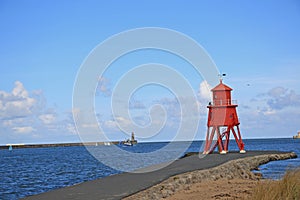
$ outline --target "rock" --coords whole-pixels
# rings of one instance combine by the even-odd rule
[[[293,152],[291,153],[274,154],[266,155],[261,155],[252,157],[248,157],[227,162],[219,166],[209,169],[203,170],[199,170],[178,175],[171,177],[157,185],[149,188],[148,189],[128,197],[125,199],[156,199],[165,198],[169,196],[182,189],[188,189],[194,183],[199,183],[203,181],[210,180],[226,179],[229,180],[236,178],[255,180],[262,178],[261,173],[254,173],[250,171],[258,168],[258,166],[274,160],[282,160],[291,158],[295,158],[298,156]]]

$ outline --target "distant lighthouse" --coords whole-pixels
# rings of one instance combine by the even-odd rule
[[[241,135],[239,127],[239,122],[236,110],[237,106],[237,102],[231,99],[231,91],[233,90],[222,82],[222,78],[220,78],[220,82],[217,86],[212,89],[213,101],[208,104],[207,108],[209,109],[208,114],[207,128],[206,141],[203,154],[208,154],[213,152],[217,146],[220,154],[226,154],[228,151],[228,147],[230,136],[231,131],[233,135],[240,151],[240,153],[245,153],[244,146]]]

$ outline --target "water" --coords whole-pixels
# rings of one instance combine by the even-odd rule
[[[59,188],[76,184],[85,181],[92,180],[114,174],[121,173],[120,171],[113,169],[103,164],[96,159],[83,147],[54,147],[50,148],[14,149],[12,151],[6,150],[0,150],[1,161],[0,164],[0,199],[17,199],[31,195],[40,193]],[[268,150],[293,151],[300,156],[300,140],[286,139],[250,139],[244,141],[246,150]],[[276,161],[260,166],[263,177],[277,179],[281,177],[287,169],[300,166],[300,158],[281,161]],[[125,150],[137,153],[153,152],[164,147],[168,143],[161,142],[159,143],[141,143],[131,147],[121,147]],[[139,163],[141,167],[147,166],[168,161],[171,153],[170,150],[161,152],[159,158],[155,158],[148,160],[124,163],[128,168],[136,166]],[[107,159],[115,160],[109,152],[110,146],[99,146],[94,148],[98,151],[103,153]],[[197,142],[193,142],[187,151],[190,152],[198,152],[203,142]],[[229,148],[231,151],[238,150],[234,141],[230,141]],[[184,143],[179,143],[173,147],[174,149]]]

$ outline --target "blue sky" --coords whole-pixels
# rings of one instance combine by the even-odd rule
[[[0,116],[0,144],[15,143],[75,142],[79,140],[72,117],[72,94],[77,72],[90,51],[107,38],[117,33],[131,29],[145,27],[161,27],[175,30],[189,36],[202,45],[217,65],[219,70],[227,74],[223,81],[233,88],[233,99],[237,99],[239,103],[238,112],[241,123],[241,130],[244,138],[281,137],[290,137],[300,129],[300,83],[299,79],[300,69],[300,1],[192,1],[188,2],[176,1],[130,1],[126,2],[116,1],[15,1],[1,0],[0,5]],[[149,50],[138,52],[121,59],[110,68],[99,81],[99,89],[95,97],[97,118],[110,139],[121,140],[128,136],[119,131],[116,125],[117,120],[112,117],[109,105],[112,91],[122,74],[140,64],[151,62],[166,63],[185,76],[198,96],[200,102],[205,100],[201,76],[196,75],[188,64],[167,53]],[[170,140],[178,127],[178,107],[174,96],[169,91],[158,86],[153,85],[142,88],[133,94],[130,111],[137,124],[144,125],[149,123],[149,108],[155,104],[163,104],[169,113],[166,127],[154,137],[149,138],[144,141]],[[206,106],[202,110],[197,139],[203,139],[205,134]]]

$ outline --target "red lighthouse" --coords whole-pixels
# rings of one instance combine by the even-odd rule
[[[240,132],[239,126],[239,122],[236,110],[237,104],[235,100],[231,100],[231,93],[232,89],[226,85],[222,83],[222,79],[220,79],[220,83],[212,89],[213,101],[209,103],[207,107],[209,110],[208,114],[207,129],[206,141],[204,150],[203,154],[208,154],[214,151],[215,148],[218,147],[219,153],[222,154],[226,154],[228,151],[228,147],[230,136],[231,131],[233,135],[240,151],[240,153],[245,153],[244,146]],[[216,138],[214,142],[214,138]]]

